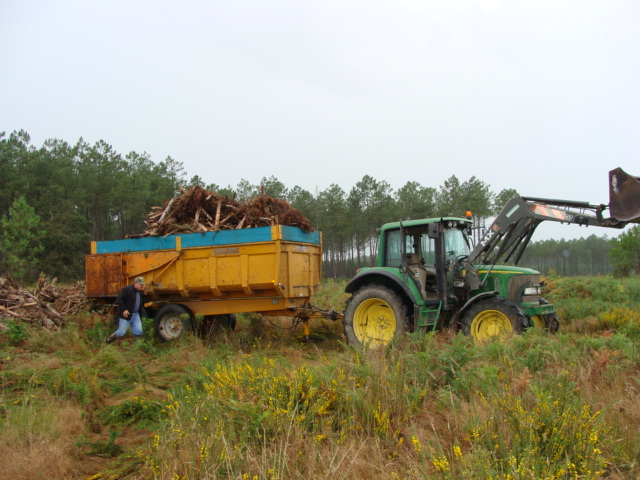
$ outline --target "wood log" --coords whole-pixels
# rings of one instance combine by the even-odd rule
[[[59,325],[54,323],[52,320],[45,316],[46,317],[42,317],[41,321],[44,327],[48,329],[49,330],[55,330],[59,329]]]
[[[216,212],[214,224],[214,230],[218,230],[219,229],[219,225],[221,210],[222,202],[220,201],[218,201],[216,209]]]
[[[171,208],[171,207],[176,199],[174,196],[169,202],[167,206],[164,210],[159,220],[158,219],[158,223],[160,223],[164,222],[167,215],[170,212]]]
[[[22,315],[17,314],[17,313],[6,308],[0,305],[0,311],[6,312],[9,318],[13,318],[22,320],[28,322],[32,321],[30,319]]]

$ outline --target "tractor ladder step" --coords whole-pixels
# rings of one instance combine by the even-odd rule
[[[421,309],[417,324],[417,332],[424,333],[430,330],[435,332],[437,325],[442,305],[440,302],[435,309]]]

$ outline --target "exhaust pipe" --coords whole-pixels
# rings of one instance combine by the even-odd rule
[[[618,220],[637,223],[640,223],[640,177],[631,176],[619,167],[609,172],[609,210],[612,217]]]

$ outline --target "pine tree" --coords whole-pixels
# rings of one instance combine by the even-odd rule
[[[40,229],[40,218],[35,211],[27,202],[24,197],[20,197],[13,204],[9,211],[9,216],[3,215],[0,225],[2,229],[2,235],[0,239],[0,247],[4,256],[4,265],[9,275],[19,281],[32,279],[36,277],[35,269],[43,249],[41,241],[46,233]]]

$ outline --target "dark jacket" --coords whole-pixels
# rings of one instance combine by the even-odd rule
[[[135,313],[133,310],[135,306],[136,296],[137,291],[134,285],[130,285],[121,289],[116,301],[117,305],[116,316],[118,318],[123,318],[123,311],[128,310],[130,314],[128,321],[130,318],[131,314]],[[147,297],[140,291],[140,303],[139,312],[140,318],[146,318],[147,316],[144,306]]]

